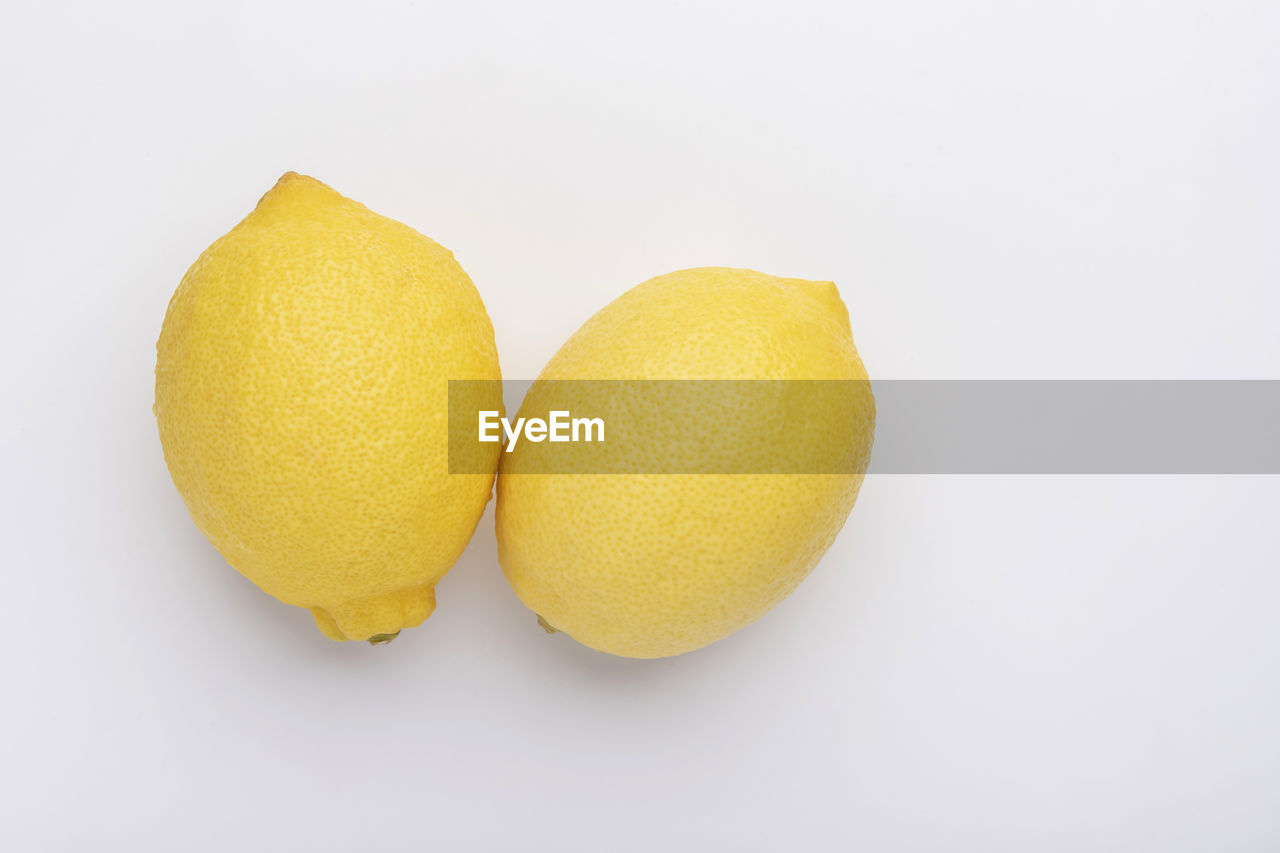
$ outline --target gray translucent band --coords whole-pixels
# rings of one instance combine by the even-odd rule
[[[520,453],[501,456],[511,473],[570,473],[1081,474],[1280,474],[1280,380],[914,380],[838,381],[580,380],[540,383],[522,415],[545,418],[551,410],[568,411],[573,418],[600,418],[605,424],[604,442],[525,443]],[[533,383],[516,380],[503,383],[450,381],[450,471],[474,474],[490,470],[497,446],[478,442],[477,412],[505,395],[510,421]],[[875,400],[875,438],[868,465],[864,437],[871,390]]]

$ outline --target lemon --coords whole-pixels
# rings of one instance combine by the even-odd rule
[[[426,619],[435,607],[434,587],[463,551],[491,494],[497,451],[489,473],[447,473],[448,379],[500,379],[492,326],[475,287],[449,251],[405,225],[374,213],[312,178],[288,172],[241,223],[207,249],[187,272],[169,305],[157,346],[155,413],[168,470],[195,523],[230,564],[276,599],[310,609],[320,630],[334,640],[386,640]]]
[[[677,655],[717,641],[753,621],[789,594],[810,572],[841,529],[854,504],[870,454],[875,411],[867,375],[854,346],[847,311],[833,283],[779,278],[743,269],[705,268],[674,272],[639,285],[597,313],[552,356],[521,408],[521,417],[549,380],[851,380],[852,412],[803,405],[814,397],[782,394],[767,407],[756,394],[707,393],[706,405],[722,407],[725,425],[748,420],[766,427],[751,432],[786,457],[798,435],[818,445],[805,450],[849,462],[826,473],[565,473],[562,467],[545,474],[521,459],[547,446],[520,442],[502,456],[497,488],[496,527],[502,571],[521,600],[547,625],[592,648],[620,656],[650,658]],[[620,407],[592,396],[616,393],[615,385],[583,383],[571,398],[585,412],[616,412]],[[634,414],[660,433],[661,405]],[[746,448],[753,458],[768,458],[770,447]],[[674,437],[672,452],[685,453],[690,442]]]

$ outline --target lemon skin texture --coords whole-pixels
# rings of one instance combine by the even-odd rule
[[[381,216],[310,177],[288,172],[245,219],[206,250],[188,271],[171,299],[157,346],[155,412],[168,469],[196,525],[231,565],[273,597],[311,610],[322,633],[335,640],[383,640],[426,619],[435,607],[434,587],[463,551],[491,494],[493,473],[447,473],[448,379],[500,379],[492,326],[476,288],[448,250],[399,222]]]
[[[539,379],[856,379],[853,416],[808,431],[854,462],[839,474],[653,474],[511,473],[528,443],[503,456],[497,486],[496,529],[503,572],[520,599],[547,625],[594,649],[629,658],[656,658],[681,654],[708,645],[754,621],[789,594],[808,575],[839,532],[855,502],[872,448],[875,409],[867,374],[853,344],[847,311],[833,283],[779,278],[744,269],[706,268],[678,271],[640,284],[597,313],[565,343],[541,372]],[[777,424],[770,440],[788,442],[788,424],[828,417],[825,411],[787,411],[785,405],[755,412],[725,411],[725,418],[752,416]],[[589,413],[593,408],[588,391],[574,398]]]

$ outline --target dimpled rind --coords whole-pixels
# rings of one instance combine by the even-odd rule
[[[168,469],[195,523],[232,566],[281,601],[310,609],[320,630],[332,639],[363,639],[419,625],[435,607],[434,585],[457,560],[474,530],[492,490],[493,474],[450,475],[447,470],[447,380],[501,378],[491,323],[473,284],[448,250],[401,223],[379,215],[311,178],[288,172],[261,200],[252,213],[204,252],[185,275],[169,305],[157,347],[155,412]]]
[[[566,342],[542,371],[540,379],[802,379],[859,380],[855,435],[848,435],[848,419],[832,418],[830,430],[823,429],[825,413],[772,409],[749,414],[778,423],[777,441],[789,441],[786,425],[804,417],[812,427],[805,434],[853,457],[852,474],[504,474],[519,464],[520,444],[503,457],[498,479],[496,526],[502,570],[521,600],[547,624],[594,649],[625,657],[652,658],[676,655],[705,646],[754,621],[789,594],[808,575],[841,529],[855,502],[870,455],[876,412],[866,373],[853,344],[848,314],[833,283],[778,278],[743,269],[703,268],[676,272],[641,283],[596,314]],[[593,409],[588,391],[574,395],[585,411]]]

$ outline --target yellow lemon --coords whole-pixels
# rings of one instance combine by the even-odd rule
[[[170,302],[157,346],[155,414],[169,471],[195,523],[230,564],[278,600],[310,609],[321,631],[333,639],[384,641],[427,618],[435,607],[434,586],[461,555],[491,494],[497,451],[488,472],[449,475],[447,465],[448,379],[500,379],[493,329],[478,292],[449,251],[399,222],[380,216],[312,178],[288,172],[242,222],[208,248],[187,272]],[[502,407],[493,381],[489,409]]]
[[[833,283],[779,278],[743,269],[704,268],[676,272],[641,283],[595,315],[565,343],[543,370],[516,418],[533,414],[555,380],[776,380],[772,383],[706,384],[708,391],[679,383],[651,386],[619,405],[617,382],[577,382],[567,397],[586,414],[605,413],[603,445],[582,445],[581,453],[599,453],[615,435],[634,440],[637,430],[657,437],[602,473],[585,472],[572,465],[573,445],[558,445],[557,455],[534,456],[548,446],[519,440],[503,455],[498,479],[496,525],[501,566],[517,595],[545,624],[594,649],[626,657],[656,658],[704,647],[755,620],[790,593],[807,576],[838,534],[855,502],[871,451],[875,411],[867,375],[854,346],[847,312]],[[741,473],[718,467],[719,473],[656,473],[671,458],[689,459],[691,451],[748,434],[754,443],[738,450],[747,463]],[[722,436],[690,436],[662,428],[663,417],[684,418],[698,401],[717,412],[700,412],[696,422],[725,424]],[[752,460],[831,458],[831,468],[768,473]],[[827,405],[822,394],[788,393],[804,386],[790,380],[838,380],[847,405]],[[631,431],[609,422],[612,416],[632,417]],[[745,433],[731,425],[753,424]],[[806,443],[797,457],[793,443]],[[538,469],[543,457],[554,467]]]

